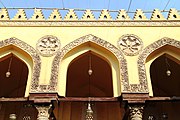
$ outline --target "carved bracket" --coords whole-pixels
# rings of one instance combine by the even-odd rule
[[[38,115],[37,120],[49,120],[50,115],[52,111],[52,104],[48,105],[35,105],[35,106],[38,111]]]
[[[130,108],[129,109],[130,113],[129,114],[130,120],[142,120],[144,107],[143,105],[132,105],[128,107]]]

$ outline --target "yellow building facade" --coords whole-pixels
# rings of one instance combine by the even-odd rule
[[[134,14],[134,20],[130,18],[125,10],[120,10],[116,19],[112,19],[108,10],[102,10],[100,14],[99,19],[95,19],[92,11],[88,10],[84,11],[82,18],[78,18],[75,10],[70,10],[63,19],[59,11],[54,9],[48,19],[45,19],[41,9],[34,9],[34,13],[30,19],[27,19],[25,11],[21,8],[11,20],[8,15],[7,9],[1,9],[0,18],[0,54],[1,78],[2,79],[0,98],[0,108],[1,112],[0,116],[2,120],[10,119],[25,120],[52,120],[85,120],[147,120],[161,119],[159,118],[175,120],[178,115],[172,113],[173,110],[180,108],[178,96],[179,83],[178,80],[180,77],[178,74],[180,69],[180,17],[177,10],[171,8],[166,19],[158,9],[153,10],[150,20],[146,17],[142,10],[138,9]],[[10,109],[15,103],[16,107]],[[170,106],[163,109],[164,105]],[[177,107],[173,109],[175,103]],[[174,104],[170,104],[173,100]],[[91,110],[94,112],[87,112]]]

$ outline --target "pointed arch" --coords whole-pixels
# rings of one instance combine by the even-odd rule
[[[164,47],[169,46],[167,47],[172,47],[177,49],[180,50],[180,41],[175,40],[170,38],[164,37],[166,38],[163,38],[151,44],[144,49],[140,55],[139,54],[137,65],[138,63],[139,82],[140,81],[139,87],[141,87],[144,91],[144,92],[148,93],[149,92],[148,88],[152,89],[148,86],[147,77],[149,77],[146,72],[147,70],[146,71],[146,67],[145,65],[149,58],[148,57],[157,51]],[[165,52],[160,52],[162,54],[159,54],[159,55],[163,54]],[[154,59],[158,57],[158,55],[155,56],[157,57],[152,58]],[[170,49],[172,48],[167,48]],[[152,91],[151,89],[150,91]]]
[[[0,68],[4,68],[2,69],[0,69],[1,78],[0,85],[0,96],[3,97],[27,97],[29,93],[30,81],[31,72],[30,68],[32,64],[32,62],[27,63],[26,64],[27,60],[26,58],[24,61],[22,60],[23,56],[17,56],[21,54],[18,54],[12,50],[6,55],[1,52],[0,57]],[[8,89],[6,89],[7,87],[8,85]],[[30,74],[29,72],[30,69]],[[4,55],[6,56],[3,56]]]
[[[37,92],[38,90],[39,79],[40,71],[41,61],[39,56],[35,49],[26,43],[14,37],[1,41],[0,42],[0,51],[1,57],[4,56],[5,56],[10,53],[12,53],[19,57],[22,61],[24,61],[28,67],[30,69],[28,70],[32,72],[32,75],[28,77],[30,85],[29,91],[32,92]],[[31,59],[32,61],[28,60]],[[33,63],[28,63],[31,62]],[[18,56],[22,56],[20,57]]]
[[[180,76],[179,72],[177,71],[180,71],[180,50],[179,48],[179,54],[177,53],[176,56],[174,56],[169,52],[170,53],[166,52],[164,54],[156,55],[155,59],[153,59],[147,62],[146,68],[148,69],[147,72],[147,79],[152,85],[152,92],[154,97],[167,97],[180,96],[179,92],[180,82],[179,80]],[[176,51],[178,52],[178,50],[177,50],[173,52],[177,52]]]
[[[113,45],[112,44],[93,35],[89,34],[89,35],[84,36],[75,40],[72,42],[68,44],[59,51],[55,57],[53,61],[52,72],[51,79],[51,83],[52,88],[56,88],[57,89],[58,78],[58,74],[59,68],[60,63],[67,53],[68,53],[73,49],[79,46],[89,42],[94,44],[108,51],[114,56],[115,56],[118,61],[118,63],[120,66],[121,86],[122,92],[124,91],[128,91],[129,89],[128,77],[127,70],[127,63],[121,51]]]
[[[113,70],[114,66],[112,62],[107,59],[109,59],[108,57],[106,58],[99,54],[94,52],[92,49],[90,50],[87,49],[87,52],[80,53],[80,55],[74,54],[72,55],[71,53],[71,59],[70,57],[71,62],[69,64],[68,58],[67,59],[63,59],[64,61],[68,61],[66,73],[64,73],[68,76],[63,79],[66,79],[66,96],[69,97],[74,97],[72,96],[81,97],[88,97],[88,95],[94,97],[103,97],[101,96],[108,97],[113,97],[113,91],[116,91],[116,89],[113,89],[113,77],[114,79],[115,82],[117,78],[116,75],[113,76]],[[90,66],[91,66],[92,72],[91,76],[89,79],[88,71]],[[61,74],[60,77],[61,79],[64,75],[65,76],[64,74]],[[80,49],[76,48],[75,51]],[[60,84],[64,82],[60,81]],[[64,62],[61,64],[65,65]],[[72,59],[72,56],[76,56],[74,57]],[[60,70],[62,68],[61,66]],[[119,67],[115,68],[116,69]],[[117,81],[116,84],[117,86]]]

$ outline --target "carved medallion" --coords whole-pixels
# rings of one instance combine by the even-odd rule
[[[125,55],[132,56],[137,55],[142,48],[143,46],[143,44],[141,40],[138,36],[130,34],[126,34],[128,35],[124,35],[119,39],[118,43],[118,47],[122,50]]]
[[[42,56],[49,57],[55,54],[60,48],[60,42],[58,38],[57,37],[48,35],[49,36],[45,36],[40,39],[37,44],[36,47],[39,52]]]

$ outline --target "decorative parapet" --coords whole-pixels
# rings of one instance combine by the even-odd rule
[[[112,20],[112,16],[111,18],[109,11],[107,9],[103,9],[101,12],[100,17],[99,15],[99,20]]]
[[[168,14],[168,18],[166,19],[171,20],[180,20],[180,15],[179,15],[177,10],[173,8],[171,8]]]
[[[54,9],[50,15],[48,19],[49,20],[62,20],[62,17],[59,12],[58,9]]]
[[[78,18],[76,14],[73,9],[69,9],[69,11],[64,18],[64,20],[78,20]]]
[[[146,16],[145,15],[141,9],[137,9],[134,16],[134,20],[147,20]]]
[[[93,14],[91,10],[86,10],[83,15],[81,20],[95,20],[95,16]]]
[[[165,20],[164,16],[162,15],[161,11],[158,10],[160,9],[154,9],[153,14],[152,12],[151,20]]]
[[[25,12],[24,9],[19,9],[14,17],[14,18],[11,19],[13,20],[27,20],[27,17]]]
[[[43,9],[37,8],[22,8],[24,9],[19,8],[19,9],[15,16],[14,16],[10,18],[9,16],[13,16],[10,14],[12,13],[11,10],[18,10],[15,8],[1,8],[0,11],[0,21],[2,22],[14,20],[12,21],[30,21],[32,22],[37,21],[35,22],[49,21],[62,22],[60,21],[76,22],[79,20],[80,22],[85,21],[91,22],[92,21],[103,22],[107,22],[109,21],[114,22],[118,21],[119,22],[123,21],[123,26],[124,24],[124,20],[126,20],[128,22],[140,21],[147,22],[145,21],[152,22],[156,22],[154,21],[158,20],[157,22],[161,21],[164,22],[168,22],[165,20],[168,20],[174,22],[179,22],[180,18],[179,11],[173,8],[168,11],[162,10],[154,9],[154,11],[143,11],[140,9],[135,10],[137,11],[127,11],[123,9],[121,10],[109,10],[105,9],[101,10],[96,10],[76,9],[70,9],[46,8],[41,8]],[[34,14],[31,17],[27,18],[26,14],[27,16],[26,10],[34,10]],[[49,17],[45,18],[43,14],[47,14],[46,11],[52,11]],[[68,11],[64,18],[62,18],[61,13],[63,11]],[[84,12],[82,19],[78,13],[80,12]],[[99,16],[95,16],[97,12],[101,12]],[[167,17],[162,15],[167,15],[163,13],[168,13]],[[144,14],[147,13],[148,13],[148,17]],[[149,13],[152,13],[152,15],[149,15]],[[117,15],[118,16],[114,16],[116,13]],[[113,12],[113,17],[111,15]],[[132,15],[134,12],[134,16]]]
[[[9,20],[10,19],[9,16],[7,9],[3,8],[2,8],[0,12],[0,20]]]
[[[130,18],[126,11],[126,10],[123,9],[119,11],[117,16],[117,20],[130,20]]]
[[[43,13],[41,9],[36,9],[35,7],[34,12],[33,16],[29,19],[32,20],[45,20]]]

